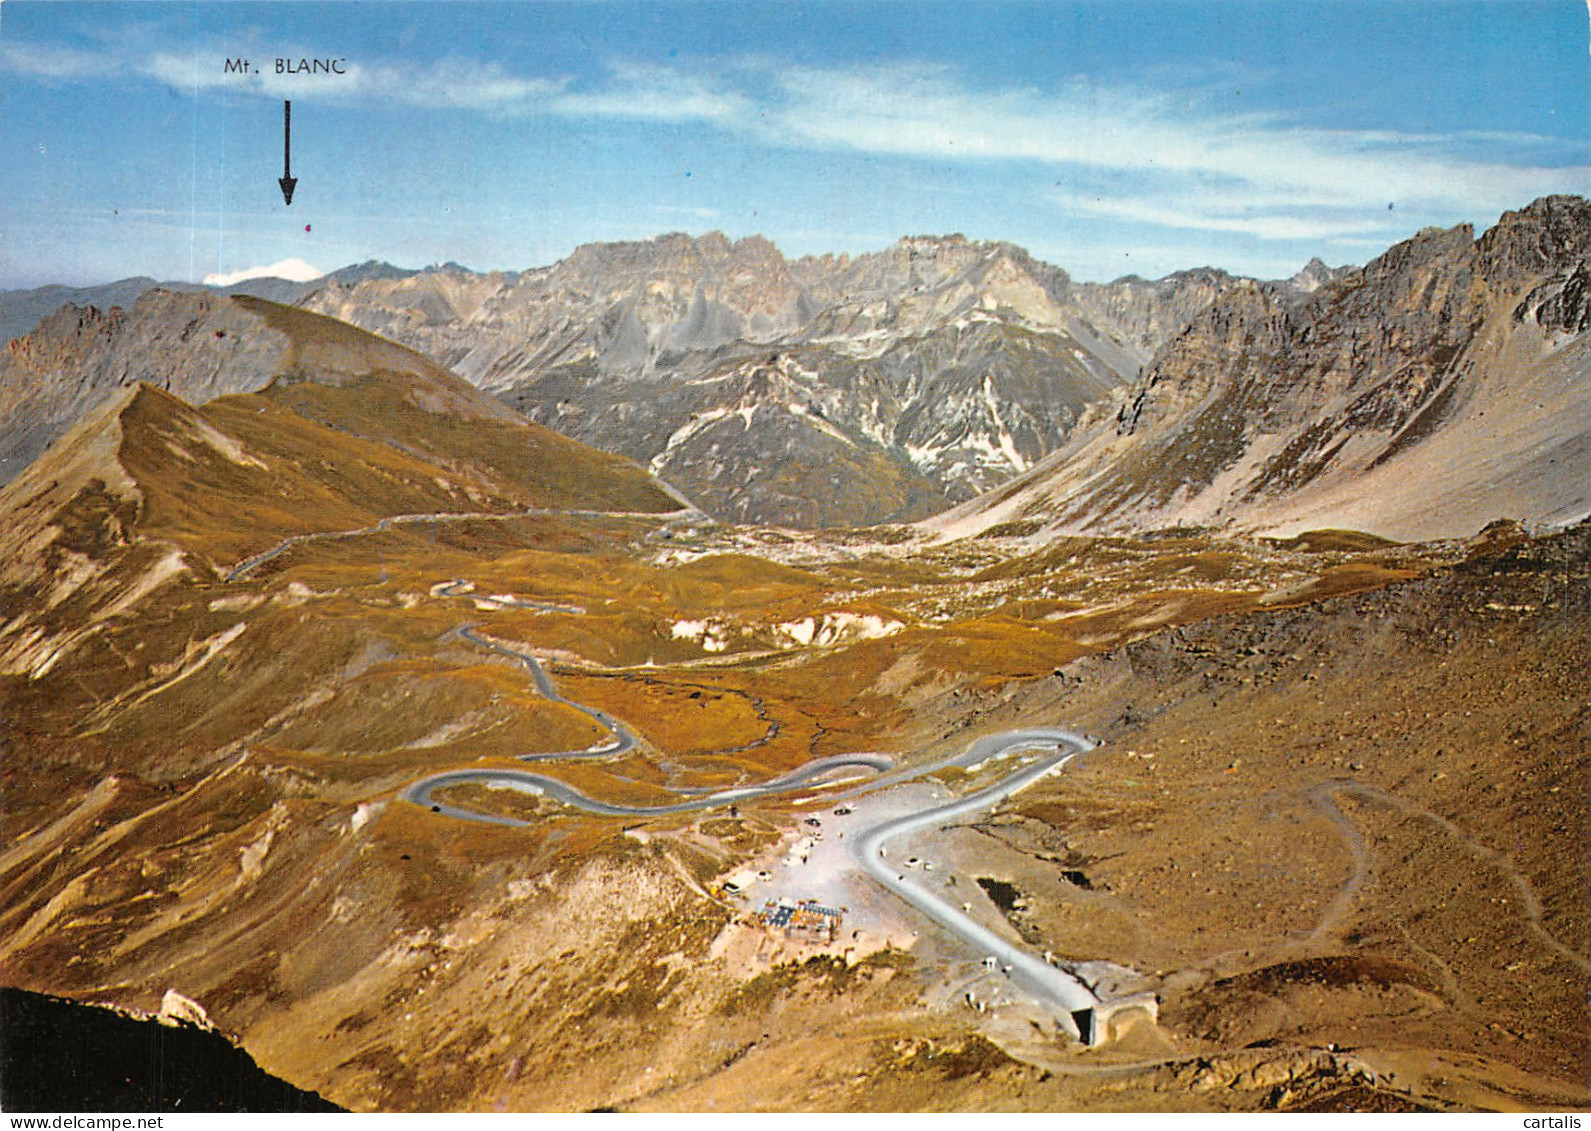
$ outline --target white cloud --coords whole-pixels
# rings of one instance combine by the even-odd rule
[[[47,44],[30,44],[26,49],[11,45],[0,47],[0,71],[50,80],[64,80],[69,81],[113,75],[120,69],[117,60],[113,57]]]
[[[1202,208],[1168,205],[1163,197],[1116,197],[1081,198],[1057,193],[1056,202],[1086,214],[1173,229],[1243,234],[1266,240],[1292,241],[1299,240],[1343,242],[1368,232],[1381,232],[1394,239],[1407,225],[1388,221],[1386,211],[1363,211],[1355,217],[1336,211],[1307,215],[1278,211],[1242,214],[1229,213],[1221,203]],[[1180,199],[1179,193],[1170,199]]]
[[[231,57],[249,57],[253,72],[243,76],[226,74],[223,62],[228,56],[218,49],[179,53],[154,51],[137,65],[139,74],[183,92],[224,89],[270,97],[350,103],[367,102],[484,111],[510,111],[531,106],[561,91],[566,83],[560,79],[516,77],[497,64],[454,58],[441,60],[427,66],[398,63],[364,64],[346,61],[343,73],[277,74],[274,56],[249,52],[232,45]],[[280,57],[296,62],[308,55],[291,52]]]
[[[667,121],[697,120],[732,125],[755,113],[755,103],[746,95],[709,76],[654,66],[618,62],[609,64],[608,82],[593,91],[566,90],[548,104],[549,111],[571,116]]]
[[[388,67],[360,68],[360,75],[367,83],[372,95],[389,97],[415,105],[483,110],[511,109],[533,104],[564,89],[565,80],[549,78],[522,78],[509,73],[496,63],[483,64],[461,59],[443,61],[429,68]]]
[[[185,52],[153,50],[134,65],[135,73],[184,93],[224,90],[265,97],[350,104],[382,104],[477,111],[502,115],[542,113],[568,117],[654,121],[707,121],[729,125],[755,108],[744,95],[704,75],[620,61],[610,63],[602,82],[578,89],[568,77],[519,76],[498,63],[451,57],[424,66],[401,61],[344,62],[343,73],[278,74],[275,69],[276,52],[255,51],[233,42],[225,51],[216,44]],[[226,74],[224,59],[248,57],[253,70],[247,75]],[[91,55],[69,61],[75,76],[92,74]],[[292,61],[311,57],[307,52],[286,50],[279,56]]]
[[[682,216],[702,220],[710,220],[718,218],[721,214],[719,210],[711,207],[682,206],[674,205],[656,204],[650,209],[655,213],[673,216]]]
[[[1298,128],[1279,116],[1232,116],[1179,104],[1165,93],[1073,84],[1053,94],[1026,88],[970,89],[949,68],[883,66],[857,71],[793,68],[778,76],[785,98],[768,130],[809,145],[954,161],[1014,160],[1049,165],[1064,175],[1101,173],[1142,183],[1147,195],[1202,179],[1226,182],[1232,201],[1259,205],[1360,210],[1394,201],[1473,211],[1513,206],[1540,193],[1591,180],[1591,168],[1556,169],[1474,161],[1444,154],[1440,138],[1411,139],[1385,131],[1329,131]],[[1183,209],[1185,225],[1215,231],[1245,231],[1271,239],[1309,238],[1334,230],[1365,230],[1323,220],[1311,227],[1279,216],[1235,220],[1230,214],[1199,215]],[[1157,223],[1174,223],[1173,211],[1162,208]]]

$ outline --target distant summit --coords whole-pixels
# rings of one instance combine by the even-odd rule
[[[300,259],[289,259],[273,265],[230,274],[211,274],[202,285],[181,281],[161,281],[145,275],[86,287],[47,286],[33,289],[0,292],[0,344],[24,336],[38,326],[48,315],[69,304],[107,312],[116,307],[129,308],[145,293],[155,288],[178,293],[194,293],[206,290],[226,294],[247,294],[281,303],[295,304],[322,287],[334,284],[351,286],[364,281],[402,279],[419,273],[374,259],[323,274]]]
[[[1311,294],[1324,285],[1344,277],[1353,268],[1349,267],[1334,268],[1327,266],[1319,257],[1314,257],[1289,280],[1292,286],[1303,293]]]
[[[253,267],[230,273],[215,273],[204,276],[203,282],[205,286],[229,287],[250,279],[271,278],[303,283],[321,278],[325,273],[299,258],[289,258],[270,265]]]

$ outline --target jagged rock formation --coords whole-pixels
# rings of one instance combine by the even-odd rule
[[[1097,323],[1111,327],[1124,336],[1140,362],[1147,362],[1157,350],[1217,299],[1227,294],[1245,280],[1218,269],[1201,268],[1174,273],[1158,280],[1148,281],[1136,276],[1128,276],[1108,284],[1084,284],[1076,286],[1074,293],[1079,303]]]
[[[180,285],[162,284],[149,276],[136,276],[97,286],[73,287],[54,284],[31,289],[0,292],[0,341],[8,342],[32,332],[47,318],[66,306],[95,307],[103,311],[116,307],[130,308],[145,291],[164,286],[168,289],[184,289]]]
[[[1089,404],[1105,399],[1136,364],[1120,343],[1086,325],[1069,299],[1067,276],[1013,247],[954,238],[906,240],[875,256],[786,259],[764,238],[734,241],[715,233],[699,238],[675,234],[643,242],[585,246],[554,267],[507,276],[441,270],[404,280],[324,287],[307,305],[422,349],[535,419],[581,440],[645,461],[712,513],[727,519],[809,525],[850,524],[920,517],[1024,468],[1059,444]]]
[[[1346,276],[1354,268],[1347,266],[1332,268],[1315,256],[1302,269],[1288,280],[1294,288],[1303,293],[1312,293],[1321,286]]]
[[[1591,416],[1591,340],[1587,340],[1587,258],[1591,253],[1591,205],[1578,197],[1549,197],[1505,216],[1477,241],[1470,226],[1426,230],[1361,268],[1323,282],[1301,302],[1295,288],[1240,280],[1162,349],[1115,415],[1086,431],[1028,475],[933,523],[942,531],[967,532],[1012,520],[1069,531],[1222,524],[1290,531],[1342,525],[1395,537],[1422,538],[1470,534],[1498,516],[1555,522],[1579,518],[1590,508],[1585,440]]]
[[[1090,411],[1098,416],[1158,344],[1236,280],[1219,272],[1195,272],[1158,283],[1074,284],[1064,272],[1009,244],[931,237],[908,238],[875,255],[785,258],[765,238],[731,240],[716,233],[583,247],[554,267],[510,275],[476,275],[460,270],[320,289],[307,305],[419,348],[495,393],[526,414],[580,440],[644,461],[710,512],[727,519],[815,526],[918,518],[1023,471],[1063,443]]]

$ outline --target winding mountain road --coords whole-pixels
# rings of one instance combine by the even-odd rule
[[[456,630],[459,636],[477,645],[520,661],[529,671],[539,693],[548,700],[568,706],[586,715],[610,734],[608,743],[583,750],[517,755],[519,760],[529,762],[613,758],[635,749],[638,741],[623,723],[601,710],[566,698],[559,693],[537,658],[531,653],[514,649],[476,634],[473,625],[465,625]]]
[[[864,832],[852,846],[853,857],[875,881],[974,948],[996,959],[1014,983],[1032,996],[1055,1007],[1065,1017],[1061,1024],[1077,1036],[1072,1014],[1098,1006],[1097,997],[1070,972],[1054,966],[1000,937],[947,901],[912,881],[887,860],[885,846],[889,840],[914,832],[938,828],[961,817],[995,805],[1037,781],[1063,768],[1073,757],[1095,746],[1087,737],[1066,730],[1039,729],[1007,732],[982,739],[967,751],[972,756],[980,744],[987,744],[996,757],[1028,750],[1052,749],[1050,756],[1041,758],[989,787],[951,802],[881,823]]]
[[[593,798],[556,779],[532,772],[490,768],[449,771],[427,777],[402,790],[400,797],[449,816],[479,822],[519,826],[529,825],[528,821],[474,811],[434,799],[434,791],[463,784],[481,784],[545,797],[596,814],[610,816],[657,816],[703,810],[790,791],[813,782],[832,772],[853,767],[874,770],[888,769],[893,763],[886,755],[837,755],[809,762],[787,774],[754,786],[739,787],[656,806],[635,806],[612,803]]]
[[[1096,744],[1084,735],[1061,728],[1029,728],[980,737],[959,753],[890,774],[896,764],[889,756],[870,752],[818,758],[767,782],[704,793],[661,805],[628,805],[596,799],[555,778],[530,771],[494,768],[461,769],[430,775],[401,790],[399,798],[451,818],[487,824],[525,826],[523,819],[479,811],[438,798],[436,792],[465,784],[527,793],[602,816],[650,817],[704,810],[792,791],[848,770],[867,770],[881,775],[870,782],[830,796],[832,800],[887,788],[951,766],[974,771],[991,762],[1026,753],[1046,753],[988,787],[949,802],[880,823],[863,831],[853,844],[852,855],[861,868],[879,884],[982,955],[992,957],[1017,987],[1055,1012],[1056,1024],[1074,1037],[1081,1034],[1075,1016],[1100,1004],[1094,994],[1068,970],[1052,965],[987,928],[939,896],[912,882],[887,862],[886,843],[896,837],[937,828],[966,815],[989,808],[1060,769]],[[482,637],[470,624],[455,630],[460,638],[523,663],[543,697],[581,711],[609,733],[609,742],[583,750],[519,755],[521,761],[613,759],[637,747],[637,739],[623,723],[599,709],[562,697],[534,654]],[[464,597],[466,582],[454,581],[436,591],[439,596]]]
[[[439,512],[404,514],[384,517],[370,526],[347,530],[314,532],[289,536],[268,549],[235,564],[223,576],[224,581],[230,583],[243,579],[255,570],[296,546],[319,541],[335,541],[383,533],[396,526],[432,523],[449,523],[473,521],[505,521],[541,516],[600,518],[640,517],[669,519],[702,513],[694,505],[687,503],[678,510],[669,512],[643,512],[576,510],[535,507],[509,512]]]

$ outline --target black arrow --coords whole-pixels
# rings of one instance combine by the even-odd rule
[[[290,159],[291,125],[291,101],[284,101],[284,174],[279,180],[279,184],[284,197],[285,204],[290,206],[297,183],[297,179],[291,176]]]

